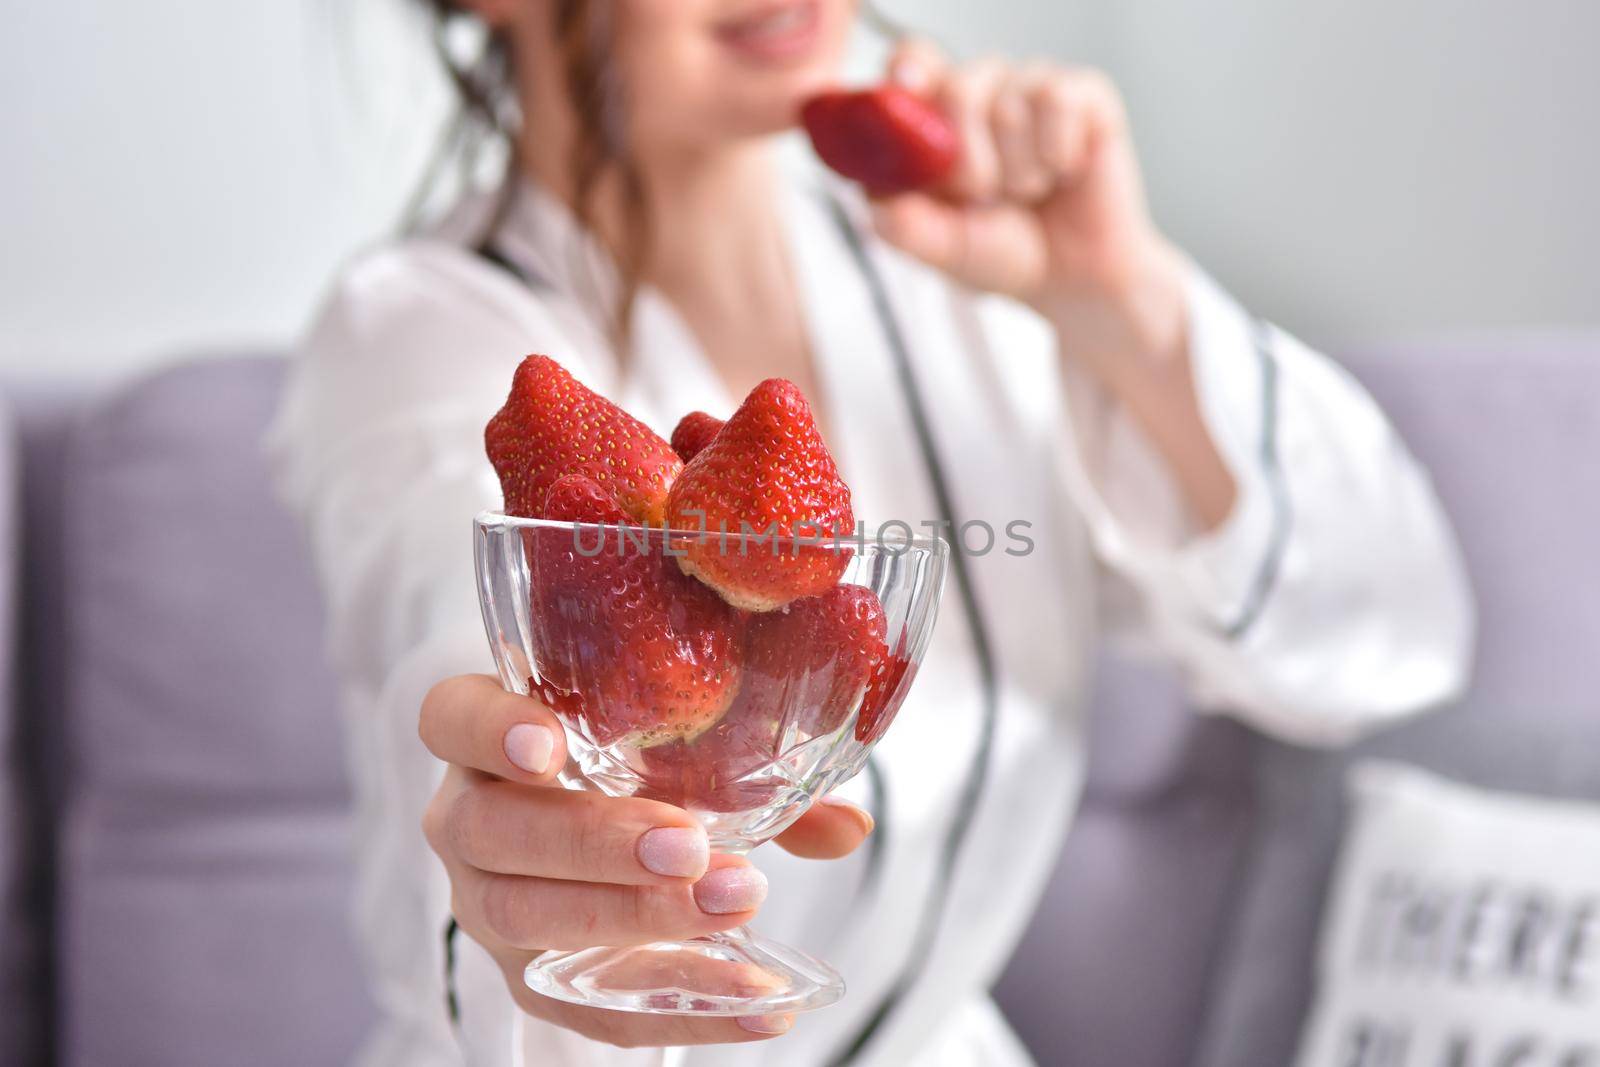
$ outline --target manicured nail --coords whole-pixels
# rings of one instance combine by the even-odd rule
[[[522,723],[514,726],[507,732],[504,742],[505,753],[510,762],[522,770],[537,775],[546,773],[553,755],[556,741],[553,731],[545,725]]]
[[[786,1033],[793,1025],[793,1015],[765,1015],[763,1016],[742,1016],[737,1018],[738,1024],[744,1029],[753,1033],[767,1035],[776,1035]]]
[[[699,909],[709,914],[731,914],[755,909],[764,901],[768,890],[767,878],[757,869],[749,866],[730,866],[711,871],[693,885],[693,893]]]
[[[875,827],[875,820],[871,813],[843,798],[832,796],[824,796],[818,803],[850,814],[860,823],[863,834],[870,834]]]
[[[697,877],[705,871],[710,854],[708,841],[703,831],[697,828],[662,827],[653,829],[640,836],[637,846],[637,857],[645,868],[655,874],[668,877]]]

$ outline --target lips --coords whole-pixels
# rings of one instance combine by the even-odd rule
[[[744,15],[718,23],[714,30],[719,41],[745,56],[762,60],[789,59],[808,53],[817,38],[820,21],[820,0],[800,0],[796,2],[769,4]]]

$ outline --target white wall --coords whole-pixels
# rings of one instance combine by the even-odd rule
[[[1029,4],[900,0],[890,6],[973,50],[1018,46],[1104,67],[1116,77],[1128,98],[1158,217],[1164,226],[1244,299],[1307,336],[1331,345],[1377,337],[1600,327],[1600,4],[1592,0],[1055,0]]]
[[[1600,326],[1600,62],[1600,2],[1585,0],[894,0],[883,6],[969,53],[989,49],[1061,56],[1111,69],[1127,92],[1162,223],[1253,305],[1327,345],[1377,336]],[[132,367],[184,346],[289,339],[342,254],[392,227],[444,98],[398,0],[56,0],[9,11],[0,55],[0,370],[59,373]]]
[[[1140,126],[1154,196],[1170,228],[1251,299],[1311,335],[1329,338],[1600,324],[1600,4],[1587,0],[1236,0],[1223,4],[1141,0],[1122,4],[1105,46],[1106,63],[1124,78]]]
[[[394,224],[424,146],[415,135],[444,99],[427,62],[407,53],[399,0],[57,0],[11,6],[0,44],[0,369],[66,373],[132,366],[188,346],[278,341],[294,334],[341,254]]]

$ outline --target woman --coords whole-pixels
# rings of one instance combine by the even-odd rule
[[[1016,1064],[1027,1059],[985,995],[1042,889],[1081,782],[1086,664],[1099,634],[1116,631],[1153,643],[1183,667],[1202,702],[1292,741],[1334,743],[1447,698],[1463,684],[1472,618],[1453,543],[1426,480],[1356,383],[1291,338],[1250,319],[1165,240],[1149,218],[1118,94],[1095,72],[990,61],[954,68],[925,44],[900,47],[889,76],[938,101],[959,126],[964,158],[947,188],[871,203],[814,170],[780,167],[772,137],[791,128],[801,100],[831,82],[856,10],[850,0],[462,0],[439,17],[479,19],[490,35],[482,60],[456,73],[470,104],[509,136],[512,172],[503,190],[466,198],[433,232],[364,255],[342,275],[296,370],[274,437],[287,496],[306,518],[326,586],[361,804],[362,922],[385,1018],[369,1063],[624,1064],[657,1062],[659,1045],[692,1045],[688,1063]],[[691,815],[658,803],[565,792],[551,785],[565,754],[559,722],[535,701],[506,695],[489,676],[466,542],[468,518],[500,500],[480,439],[522,355],[545,351],[661,431],[691,408],[725,415],[756,381],[787,376],[812,398],[864,518],[955,525],[972,551],[946,602],[928,663],[868,775],[810,813],[754,861],[711,856]],[[843,1003],[802,1019],[696,1020],[611,1014],[542,999],[522,987],[521,968],[542,945],[641,941],[734,927],[759,911],[763,932],[828,958],[851,983]],[[872,863],[856,850],[876,821],[891,828]]]

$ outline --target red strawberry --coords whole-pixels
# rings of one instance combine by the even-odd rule
[[[820,158],[839,174],[865,185],[870,194],[883,197],[936,185],[950,175],[960,157],[960,142],[954,125],[934,104],[898,86],[889,84],[861,91],[829,91],[813,97],[802,108],[802,121]]]
[[[703,412],[696,411],[688,414],[679,422],[672,435],[671,444],[674,451],[685,464],[707,446],[724,425],[723,421]]]
[[[694,739],[657,745],[639,751],[641,776],[647,785],[640,795],[679,806],[715,811],[739,811],[757,809],[771,802],[785,784],[781,776],[757,773],[773,763],[779,754],[783,732],[780,708],[737,701],[712,727]]]
[[[856,740],[865,745],[874,745],[889,727],[903,700],[905,691],[915,673],[915,667],[905,655],[904,638],[895,649],[881,661],[863,699],[854,730]]]
[[[786,783],[782,774],[756,774],[793,746],[839,729],[862,698],[887,656],[885,615],[875,594],[866,587],[844,584],[819,597],[800,599],[777,611],[753,617],[747,632],[744,672],[739,694],[725,716],[699,738],[648,749],[643,753],[645,778],[662,799],[712,810],[741,810],[763,804]]]
[[[887,656],[885,614],[874,592],[862,585],[840,584],[821,596],[799,599],[778,610],[755,617],[747,633],[745,675],[738,702],[799,707],[801,728],[812,735],[832,732],[841,726]]]
[[[821,594],[836,584],[849,560],[847,552],[822,543],[854,534],[855,523],[848,486],[844,484],[798,387],[782,379],[770,379],[757,386],[712,441],[685,468],[672,487],[667,502],[667,522],[675,529],[708,531],[710,536],[681,545],[680,567],[718,591],[731,605],[753,611],[769,611],[801,597]]]
[[[665,441],[620,408],[583,386],[553,359],[540,355],[527,356],[516,372],[508,401],[489,423],[485,433],[486,451],[500,478],[508,514],[526,517],[546,517],[539,513],[551,484],[564,475],[580,472],[613,496],[630,521],[660,525],[668,489],[682,465]]]
[[[630,525],[630,520],[613,495],[585,474],[571,473],[557,478],[550,485],[545,495],[540,517],[563,522],[620,525]]]
[[[525,530],[533,572],[531,597],[538,694],[553,708],[578,721],[598,744],[647,745],[697,736],[723,715],[739,688],[740,617],[710,590],[684,575],[661,551],[659,540],[643,546],[622,526],[629,518],[603,488],[580,473],[561,477],[551,487],[542,509],[549,518],[570,522],[609,524],[604,529],[542,528]]]

